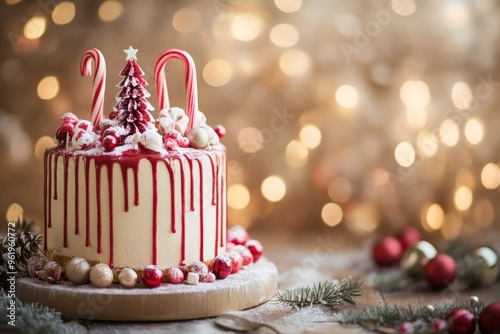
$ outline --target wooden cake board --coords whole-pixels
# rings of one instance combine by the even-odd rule
[[[91,284],[75,285],[65,279],[62,284],[50,284],[39,279],[23,278],[17,280],[17,297],[24,302],[35,302],[61,312],[62,316],[66,318],[77,318],[93,320],[124,321],[161,321],[191,319],[210,317],[216,316],[230,311],[247,309],[262,304],[276,293],[278,272],[276,266],[265,258],[261,258],[258,262],[222,280],[217,280],[213,283],[201,283],[197,285],[179,284],[163,284],[156,288],[148,288],[140,284],[131,289],[127,289],[118,284],[114,284],[108,288],[97,288]]]

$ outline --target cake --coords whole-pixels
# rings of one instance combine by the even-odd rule
[[[155,110],[148,101],[150,95],[145,88],[144,73],[136,61],[136,50],[131,47],[126,52],[126,65],[120,73],[119,91],[114,108],[109,112],[109,118],[103,118],[105,75],[105,63],[102,54],[95,48],[84,53],[81,64],[82,75],[90,76],[91,61],[95,61],[93,103],[90,121],[80,119],[71,112],[63,115],[55,136],[57,145],[46,150],[44,160],[44,247],[49,258],[63,265],[71,258],[82,257],[91,264],[104,263],[115,269],[128,267],[137,270],[153,265],[163,268],[212,259],[226,250],[227,216],[226,149],[220,142],[225,132],[221,126],[213,128],[207,125],[205,115],[198,110],[195,69],[192,59],[185,51],[170,50],[163,53],[155,64],[155,78],[160,110],[156,118],[150,113]],[[165,62],[174,58],[182,60],[186,68],[187,110],[169,106],[164,71]]]

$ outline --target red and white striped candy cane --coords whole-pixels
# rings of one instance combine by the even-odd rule
[[[189,130],[197,126],[196,112],[198,111],[198,104],[197,81],[195,65],[193,59],[186,51],[175,49],[171,49],[162,53],[156,61],[154,69],[156,92],[160,110],[167,108],[170,108],[168,94],[166,79],[164,71],[164,68],[167,61],[174,58],[179,59],[184,63],[185,69],[185,82],[187,106],[188,116],[189,120],[187,130]]]
[[[94,60],[95,64],[93,83],[93,93],[92,104],[91,121],[96,128],[100,123],[103,116],[103,111],[105,90],[106,70],[106,65],[105,60],[102,54],[98,49],[93,48],[86,51],[82,57],[80,67],[81,76],[92,76],[91,67],[91,60]]]

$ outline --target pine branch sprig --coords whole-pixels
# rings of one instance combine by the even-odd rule
[[[283,291],[276,294],[277,301],[282,304],[289,306],[302,307],[313,305],[320,305],[329,307],[333,309],[337,309],[344,304],[356,305],[354,298],[361,296],[361,290],[360,288],[363,283],[363,281],[359,279],[354,279],[350,278],[344,278],[340,283],[337,281],[327,281],[313,284],[313,287],[307,286]]]

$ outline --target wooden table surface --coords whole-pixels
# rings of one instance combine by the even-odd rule
[[[373,305],[381,300],[381,295],[370,287],[370,278],[377,274],[370,258],[373,238],[359,239],[343,233],[338,233],[333,230],[323,230],[314,232],[288,233],[280,231],[255,231],[252,236],[262,242],[265,248],[265,256],[279,268],[279,289],[282,290],[306,285],[331,279],[341,279],[350,275],[364,277],[363,295],[356,299],[358,306]],[[323,307],[313,306],[300,309],[281,305],[274,302],[269,302],[248,310],[229,312],[246,319],[271,325],[283,333],[367,333],[364,329],[354,326],[343,326],[334,321],[339,318],[336,313]],[[85,322],[69,322],[75,333],[163,333],[167,332],[198,333],[226,333],[231,332],[215,325],[214,318],[185,321],[142,323]],[[418,290],[384,294],[383,298],[390,304],[412,304],[416,305],[435,304],[447,300],[466,299],[473,295],[477,296],[486,304],[500,301],[500,283],[491,287],[473,290],[459,291],[453,287],[437,292],[424,288]],[[272,331],[262,327],[257,332],[267,333]]]

